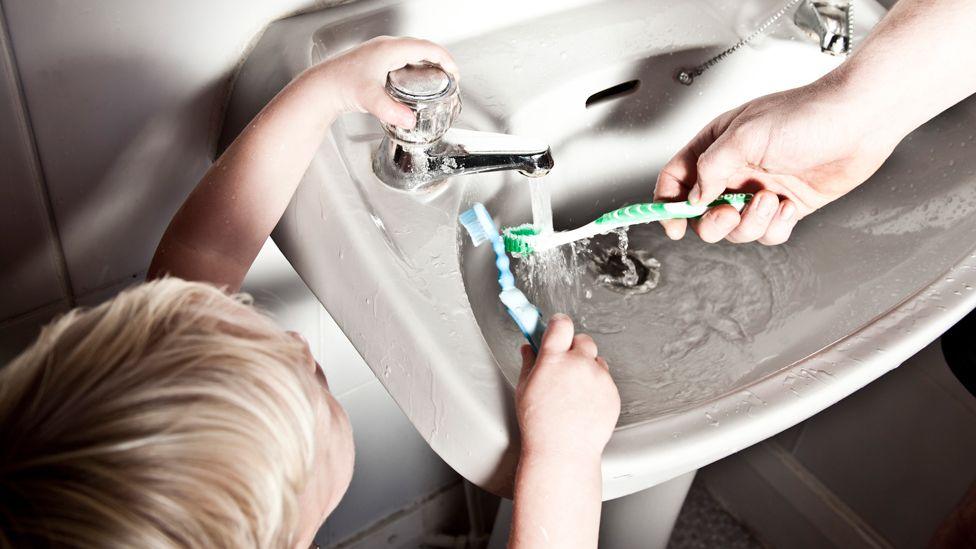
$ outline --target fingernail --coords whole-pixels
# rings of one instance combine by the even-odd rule
[[[765,219],[769,218],[775,213],[776,205],[773,200],[765,199],[761,196],[757,196],[755,200],[759,200],[759,204],[757,206],[759,214],[761,218]]]
[[[565,314],[561,313],[557,313],[553,315],[552,316],[550,322],[559,321],[569,320],[569,316]]]
[[[690,202],[697,205],[697,204],[701,198],[701,191],[700,187],[696,184],[691,190],[688,197]]]
[[[792,202],[787,202],[782,209],[781,217],[783,221],[791,221],[796,213],[796,208]]]

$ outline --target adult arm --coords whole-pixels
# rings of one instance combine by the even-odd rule
[[[860,185],[877,170],[906,135],[925,122],[976,91],[976,70],[972,69],[972,56],[976,49],[976,3],[971,0],[900,0],[849,58],[835,70],[806,86],[759,98],[721,115],[709,124],[662,169],[657,181],[654,198],[662,200],[688,199],[697,204],[708,203],[727,189],[758,193],[741,215],[729,206],[714,208],[692,226],[703,240],[778,244],[787,240],[797,221]],[[683,219],[662,223],[672,239],[683,238],[688,223]]]

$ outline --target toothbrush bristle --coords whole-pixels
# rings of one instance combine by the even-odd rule
[[[474,246],[476,247],[489,240],[488,228],[481,222],[481,218],[478,214],[476,210],[472,208],[460,214],[459,219],[469,235]]]
[[[509,227],[503,230],[502,234],[506,251],[509,253],[520,255],[529,255],[535,252],[532,237],[538,236],[539,231],[534,225],[528,224],[525,224],[513,227]]]

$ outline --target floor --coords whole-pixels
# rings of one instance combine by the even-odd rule
[[[422,542],[429,534],[453,531],[456,536],[466,530],[466,520],[461,511],[465,506],[462,488],[459,483],[432,495],[410,508],[394,514],[366,531],[338,544],[328,546],[337,549],[426,549],[430,546]],[[723,508],[709,493],[697,479],[691,488],[673,531],[668,549],[762,549],[766,547],[756,539],[749,530]],[[503,539],[498,546],[505,544]]]
[[[764,547],[752,534],[749,530],[719,504],[697,480],[693,484],[678,518],[667,549],[760,549]]]

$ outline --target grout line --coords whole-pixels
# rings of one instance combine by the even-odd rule
[[[0,62],[10,67],[11,71],[6,84],[11,86],[15,92],[14,96],[19,104],[15,121],[22,133],[24,143],[28,148],[31,161],[32,182],[47,214],[47,229],[55,250],[55,261],[58,271],[58,276],[64,298],[70,309],[75,306],[76,300],[73,290],[63,244],[54,210],[32,124],[24,90],[2,1],[0,1],[0,54],[3,58]]]

